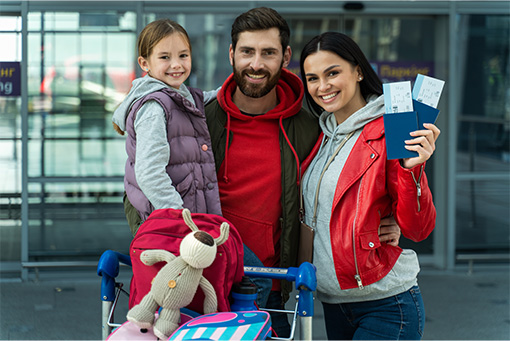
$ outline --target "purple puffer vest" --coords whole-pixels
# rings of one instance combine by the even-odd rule
[[[129,113],[126,122],[126,130],[128,134],[126,142],[126,150],[128,157],[126,162],[124,182],[127,196],[132,205],[136,208],[142,220],[145,221],[154,208],[137,184],[134,170],[136,150],[136,134],[134,128],[136,113],[143,104],[150,100],[155,100],[162,106],[166,114],[167,130],[167,136],[170,147],[170,161],[166,168],[174,186],[183,200],[183,206],[193,213],[205,213],[221,215],[218,186],[214,158],[211,147],[211,141],[206,122],[204,111],[203,94],[201,90],[189,88],[196,104],[196,108],[191,102],[172,90],[166,88],[147,95],[135,103]]]

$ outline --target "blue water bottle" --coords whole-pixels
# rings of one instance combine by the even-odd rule
[[[234,300],[233,304],[231,306],[231,311],[251,311],[258,310],[254,302],[257,297],[257,288],[255,284],[251,282],[248,276],[243,276],[241,282],[234,284],[232,291],[232,296]]]

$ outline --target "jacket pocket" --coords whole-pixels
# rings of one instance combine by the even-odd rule
[[[376,230],[377,231],[361,233],[359,237],[360,243],[360,247],[364,250],[374,250],[379,247],[381,246],[381,244],[379,238],[378,231]]]
[[[191,194],[192,193],[196,191],[193,187],[194,182],[194,178],[193,173],[190,173],[178,184],[174,186],[182,198],[189,193]]]
[[[372,232],[364,232],[359,235],[359,243],[360,251],[358,254],[358,259],[360,267],[360,271],[366,273],[366,272],[379,267],[381,264],[380,253],[380,249],[381,245],[377,229]]]
[[[183,207],[189,209],[193,213],[197,213],[198,210],[197,205],[197,196],[196,198],[197,186],[196,181],[193,173],[189,173],[180,183],[175,186],[176,189],[183,201]]]
[[[222,208],[223,215],[228,221],[232,223],[240,235],[244,244],[255,253],[255,254],[265,265],[268,260],[275,257],[275,250],[273,238],[273,225],[267,222],[260,221],[245,217]]]

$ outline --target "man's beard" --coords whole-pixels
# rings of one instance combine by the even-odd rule
[[[278,82],[280,78],[281,72],[281,68],[283,65],[283,61],[277,73],[272,76],[269,72],[265,70],[255,71],[252,69],[238,70],[235,66],[235,60],[233,63],[233,78],[237,85],[240,90],[245,96],[253,98],[258,98],[262,97],[266,95],[275,87]],[[267,80],[265,85],[261,84],[254,84],[249,82],[246,78],[246,74],[257,75],[264,75],[266,80]]]

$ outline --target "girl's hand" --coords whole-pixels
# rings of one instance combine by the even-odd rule
[[[440,131],[434,124],[424,123],[425,130],[418,130],[410,133],[414,138],[410,140],[405,141],[406,145],[405,147],[406,149],[418,152],[419,155],[416,157],[403,159],[403,166],[409,169],[421,164],[429,159],[435,150],[435,142],[440,134]]]

